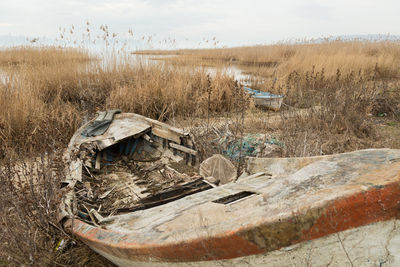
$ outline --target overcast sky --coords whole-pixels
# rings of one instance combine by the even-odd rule
[[[59,26],[69,29],[73,23],[76,31],[84,31],[85,22],[90,21],[90,27],[97,30],[101,24],[107,24],[111,32],[116,32],[123,36],[131,29],[136,37],[147,35],[153,35],[153,39],[158,41],[168,38],[175,39],[179,42],[194,44],[216,37],[220,45],[229,45],[262,44],[285,40],[292,40],[302,38],[315,38],[342,35],[365,34],[385,34],[400,35],[400,0],[336,0],[332,1],[312,0],[240,0],[106,0],[0,0],[0,35],[20,35],[33,37],[46,36],[52,38],[59,36]]]

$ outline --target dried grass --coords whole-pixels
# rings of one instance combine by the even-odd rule
[[[368,76],[360,71],[357,75],[352,72],[344,76],[339,68],[334,77],[327,78],[313,70],[302,76],[294,72],[287,82],[287,94],[286,103],[294,107],[282,113],[282,121],[279,126],[282,140],[285,144],[284,156],[290,157],[297,156],[311,156],[346,152],[361,149],[376,147],[388,147],[397,148],[386,141],[377,129],[377,116],[386,116],[398,121],[400,112],[400,88],[398,80],[389,80],[383,79],[376,74],[377,70]],[[303,108],[307,108],[305,113]]]
[[[395,146],[400,145],[382,137],[391,135],[388,126],[382,132],[376,124],[377,117],[391,120],[391,125],[398,125],[400,105],[400,92],[399,73],[400,49],[398,43],[390,42],[363,43],[359,42],[334,42],[319,44],[261,46],[213,50],[179,51],[181,56],[168,62],[180,63],[175,65],[163,63],[149,64],[140,61],[135,64],[113,61],[105,69],[101,62],[91,58],[86,51],[48,47],[35,48],[19,47],[0,51],[0,77],[5,76],[0,82],[0,158],[3,163],[0,169],[1,188],[0,195],[0,264],[17,265],[80,265],[107,266],[107,262],[81,246],[69,248],[68,253],[55,252],[54,247],[62,238],[74,240],[61,231],[55,220],[56,205],[58,200],[58,184],[63,175],[60,156],[70,138],[84,118],[92,117],[97,110],[119,108],[126,112],[134,112],[164,121],[174,121],[178,118],[191,122],[200,121],[203,131],[195,132],[202,143],[197,146],[206,155],[221,151],[209,141],[218,138],[220,129],[210,123],[217,115],[219,120],[234,122],[222,126],[232,132],[239,141],[244,132],[265,131],[277,133],[285,145],[281,156],[305,156],[335,153],[370,147]],[[255,81],[258,88],[286,95],[284,108],[279,115],[256,111],[239,86],[229,75],[219,73],[211,78],[203,68],[184,68],[180,65],[201,65],[205,64],[222,65],[238,64],[252,73],[265,78]],[[16,164],[31,155],[44,155],[36,165]]]
[[[171,55],[177,55],[163,59],[176,65],[201,65],[226,66],[235,65],[253,75],[252,87],[262,90],[285,95],[284,110],[281,114],[281,123],[271,123],[267,125],[260,120],[251,121],[255,127],[259,124],[266,129],[279,132],[285,144],[283,156],[306,156],[336,153],[371,147],[381,147],[390,145],[376,130],[376,116],[398,120],[400,112],[400,88],[399,83],[400,43],[396,41],[381,41],[375,42],[338,40],[333,42],[294,44],[280,44],[264,46],[241,47],[224,49],[199,49],[170,51]],[[251,132],[251,125],[247,129]]]
[[[2,186],[0,193],[0,265],[15,266],[112,266],[109,262],[101,257],[97,256],[72,236],[62,230],[62,226],[57,221],[58,205],[61,198],[59,187],[64,175],[64,168],[61,153],[55,153],[33,160],[21,162],[12,160],[4,162],[0,170],[0,182]],[[61,241],[65,242],[63,247],[57,246]]]
[[[81,51],[45,47],[34,49],[22,47],[0,51],[0,60],[3,64],[1,69],[6,75],[4,83],[0,83],[0,103],[3,107],[0,112],[0,136],[3,144],[0,148],[0,158],[19,155],[22,153],[43,151],[48,149],[48,143],[43,139],[45,133],[52,136],[60,147],[66,144],[81,122],[81,118],[91,116],[98,110],[118,108],[128,112],[134,112],[157,119],[166,120],[178,115],[193,116],[203,116],[209,108],[211,112],[230,111],[233,107],[231,100],[233,90],[235,83],[232,78],[226,75],[220,74],[213,78],[209,77],[204,70],[192,70],[179,68],[162,64],[149,64],[140,61],[136,64],[111,62],[107,68],[103,68],[101,61],[88,61],[88,54]],[[210,107],[208,105],[208,91],[211,91]]]
[[[199,65],[202,62],[208,62],[211,64],[233,64],[238,65],[250,73],[259,76],[271,79],[269,82],[273,82],[278,85],[283,85],[290,74],[295,71],[301,75],[314,68],[315,72],[320,72],[324,69],[324,75],[329,78],[335,76],[338,68],[344,73],[357,72],[361,70],[367,75],[372,74],[376,66],[379,66],[381,77],[399,77],[399,71],[397,66],[400,62],[400,46],[399,42],[393,41],[379,41],[375,42],[359,41],[344,41],[338,40],[332,42],[293,44],[260,45],[256,46],[228,48],[222,49],[199,49],[170,51],[171,55],[179,55],[176,57],[168,57],[166,60]]]

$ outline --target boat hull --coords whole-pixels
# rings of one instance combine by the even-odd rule
[[[378,244],[375,252],[373,245],[365,243],[366,251],[358,258],[353,255],[353,259],[392,261],[397,260],[389,251],[399,249],[400,237],[396,227],[400,213],[400,150],[381,149],[360,151],[330,156],[289,159],[250,159],[247,168],[253,175],[232,184],[228,184],[169,203],[162,206],[109,219],[104,229],[76,220],[69,220],[69,225],[76,236],[96,251],[120,266],[128,266],[134,263],[143,265],[185,262],[214,264],[218,261],[239,262],[246,259],[268,263],[268,257],[279,263],[281,251],[289,251],[308,246],[306,251],[310,251],[310,244],[327,241],[326,245],[320,245],[328,251],[332,250],[329,240],[336,239],[333,245],[342,251],[337,261],[352,260],[346,249],[347,232],[364,238],[374,230],[377,237],[387,238]],[[255,191],[254,195],[232,203],[222,205],[214,200],[231,192]],[[393,247],[387,250],[388,242],[393,242]],[[382,248],[388,256],[382,258]],[[300,256],[297,260],[301,263],[305,258]],[[266,172],[257,176],[259,170]],[[326,259],[321,256],[316,261]],[[273,173],[273,177],[264,173]],[[392,229],[389,234],[383,234]]]
[[[283,101],[283,97],[277,97],[275,98],[271,97],[267,98],[259,97],[253,97],[256,106],[257,106],[276,111],[279,111],[281,107]]]
[[[256,106],[261,107],[268,109],[270,109],[276,111],[280,110],[283,100],[284,96],[282,95],[273,94],[268,92],[261,91],[249,88],[250,87],[244,87],[243,89],[248,93],[251,95],[254,100]]]
[[[294,245],[270,252],[226,260],[191,262],[189,266],[268,266],[272,267],[277,266],[349,266],[380,266],[383,264],[389,266],[400,266],[400,220],[393,219],[387,221],[379,222],[351,229],[306,242],[302,242]],[[146,266],[151,267],[155,266],[159,267],[168,266],[187,266],[188,262],[160,262],[155,259],[145,262],[132,260],[116,256],[92,246],[92,249],[112,262],[119,266]]]

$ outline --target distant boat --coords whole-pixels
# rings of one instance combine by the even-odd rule
[[[256,106],[260,106],[269,109],[276,111],[280,110],[284,96],[282,95],[278,95],[249,88],[250,87],[244,87],[244,90],[251,94],[251,95],[255,102]]]

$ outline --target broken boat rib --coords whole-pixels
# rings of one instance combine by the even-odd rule
[[[170,142],[196,150],[189,136],[182,131],[138,115],[125,113],[116,115],[105,133],[94,137],[82,137],[82,128],[75,134],[69,146],[71,162],[64,190],[68,191],[64,196],[61,215],[65,226],[90,247],[119,266],[129,266],[151,262],[199,262],[203,264],[215,260],[229,259],[231,263],[239,263],[240,259],[248,259],[252,262],[280,262],[274,251],[312,240],[328,250],[334,251],[334,242],[328,239],[342,231],[354,233],[378,229],[387,222],[395,223],[399,215],[400,191],[400,150],[382,149],[373,149],[335,155],[303,158],[248,158],[247,163],[247,177],[241,177],[234,183],[227,183],[214,187],[202,181],[196,173],[191,173],[183,166],[197,165],[196,158],[193,165],[193,154],[177,150],[171,152]],[[385,242],[370,246],[382,246],[381,250],[365,250],[363,255],[355,259],[359,265],[376,262],[386,255]],[[101,153],[100,169],[96,171],[94,167],[97,153]],[[320,257],[317,265],[328,264],[331,258]],[[154,141],[150,143],[141,137],[145,133]],[[389,263],[399,260],[394,256],[387,259]],[[258,255],[262,255],[266,260],[260,260]],[[84,204],[90,211],[83,209]]]

